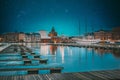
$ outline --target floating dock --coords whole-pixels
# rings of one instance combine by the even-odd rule
[[[0,56],[1,58],[0,60],[3,64],[0,65],[0,76],[3,75],[1,76],[6,76],[6,74],[8,74],[9,76],[18,74],[20,74],[18,73],[23,71],[28,73],[26,74],[39,74],[39,71],[44,70],[48,70],[50,74],[51,73],[61,73],[63,69],[63,67],[57,65],[47,64],[48,59],[40,58],[41,55],[34,53],[28,48],[26,46],[20,45],[11,45],[7,47],[0,52]],[[3,73],[7,73],[5,74],[1,74]],[[18,61],[19,63],[19,64],[17,63]]]

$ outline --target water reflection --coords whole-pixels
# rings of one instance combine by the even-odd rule
[[[43,45],[41,45],[40,48],[40,54],[43,55],[48,55],[49,53],[49,46]]]
[[[36,48],[40,47],[39,43],[21,43],[21,45],[24,45],[30,48]]]
[[[120,50],[118,49],[100,49],[102,48],[95,49],[94,47],[94,49],[96,52],[97,53],[101,55],[102,56],[105,54],[113,54],[115,56],[113,57],[120,58]]]
[[[57,50],[58,46],[52,45],[42,45],[38,43],[23,43],[23,45],[25,45],[30,48],[39,48],[40,50],[39,49],[40,53],[40,54],[44,55],[48,55],[50,52],[51,55],[55,55],[57,52]],[[84,53],[88,53],[87,51],[92,51],[92,54],[95,50],[95,53],[102,55],[101,56],[107,53],[113,54],[116,58],[120,58],[120,50],[118,49],[109,49],[95,48],[84,48],[86,49]],[[73,51],[72,48],[71,48],[67,46],[66,49],[68,54],[72,56]],[[58,47],[60,48],[60,52],[62,56],[63,57],[64,57],[64,53],[65,49],[64,48],[66,47],[63,46]],[[86,54],[86,55],[87,55],[88,54]]]
[[[113,50],[113,54],[116,58],[120,58],[120,50],[119,49],[117,50]]]
[[[69,49],[71,48],[67,46],[67,50],[70,56],[72,56],[72,49]]]
[[[47,45],[39,44],[39,47],[38,44],[35,44],[31,46],[31,47],[39,49],[38,52],[39,50],[38,54],[39,53],[47,58],[48,58],[48,63],[62,63],[60,64],[64,67],[64,71],[62,72],[74,72],[83,71],[100,70],[112,69],[116,69],[120,68],[120,50],[118,49],[111,49],[95,48],[79,47],[63,46]],[[38,47],[40,48],[37,48]]]
[[[62,63],[64,63],[64,46],[60,46],[60,51],[62,59]]]
[[[53,56],[54,55],[56,54],[57,46],[53,45],[50,45],[50,52]]]

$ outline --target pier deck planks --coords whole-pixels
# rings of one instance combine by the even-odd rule
[[[37,74],[27,75],[13,76],[0,76],[0,80],[120,80],[120,70],[106,70],[104,71],[97,71],[85,72],[71,73],[61,73],[47,74]]]

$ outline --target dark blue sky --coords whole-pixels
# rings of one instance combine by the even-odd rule
[[[82,34],[86,32],[85,27],[86,25],[87,27],[87,32],[91,32],[93,26],[94,30],[93,28],[94,31],[101,29],[112,29],[112,28],[120,26],[120,0],[0,0],[0,33],[17,31],[28,32],[36,32],[40,30],[45,30],[50,31],[53,25],[60,36],[61,34],[70,35],[78,35],[79,31],[79,23],[80,25],[80,33]]]

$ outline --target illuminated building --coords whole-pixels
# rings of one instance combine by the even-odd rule
[[[2,42],[3,38],[1,34],[0,37],[0,42]]]
[[[38,33],[41,35],[41,39],[43,39],[48,38],[47,33],[48,32],[43,30]]]
[[[51,42],[51,38],[47,36],[47,31],[42,30],[41,32],[40,30],[41,40],[40,42],[43,43],[47,43]]]
[[[52,27],[51,32],[49,32],[48,36],[51,37],[51,42],[53,43],[57,43],[61,42],[61,38],[57,36],[57,32],[55,31],[54,27]]]
[[[101,31],[94,32],[94,37],[95,39],[106,40],[111,40],[112,38],[112,33],[109,31],[99,30]]]
[[[120,27],[115,27],[117,28],[113,28],[112,33],[112,39],[115,40],[120,40]]]
[[[26,33],[25,36],[25,42],[40,42],[41,38],[40,40],[40,34],[38,33]]]
[[[3,34],[4,42],[19,42],[19,38],[18,35],[20,34],[13,32],[9,32],[11,33],[7,33]]]
[[[51,32],[49,32],[48,36],[51,37],[56,37],[57,36],[57,32],[55,30],[53,26]]]
[[[25,38],[25,33],[21,32],[19,33],[18,34],[18,41],[20,42],[24,42]]]
[[[11,32],[3,34],[2,33],[3,41],[6,42],[24,42],[25,36],[26,35],[22,32]]]

